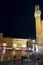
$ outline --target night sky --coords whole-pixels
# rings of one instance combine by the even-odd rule
[[[4,0],[0,2],[0,32],[4,33],[4,36],[7,37],[20,38],[32,38],[32,39],[36,38],[35,33],[35,24],[34,13],[35,5],[39,5],[42,13],[41,17],[42,15],[41,20],[43,17],[43,0],[38,1],[40,0],[18,0],[10,1],[12,0],[8,1],[9,0],[5,1]]]

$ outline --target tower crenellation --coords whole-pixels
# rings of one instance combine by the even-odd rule
[[[37,6],[36,4],[35,9],[35,16],[34,14],[35,17],[40,16],[41,16],[41,12],[38,4]]]

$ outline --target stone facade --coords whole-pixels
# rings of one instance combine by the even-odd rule
[[[3,52],[3,48],[4,50],[3,43],[4,45],[5,43],[7,48],[12,47],[12,38],[6,37],[8,38],[3,37],[3,33],[0,33],[0,61],[1,59],[2,61]],[[4,55],[4,56],[3,60],[4,58],[5,60],[8,59],[9,56],[11,56],[11,51],[9,50],[10,51],[7,50]]]

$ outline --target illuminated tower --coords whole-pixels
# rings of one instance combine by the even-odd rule
[[[38,39],[41,33],[41,12],[38,5],[35,6],[35,11],[34,15],[35,19],[36,31],[36,39],[38,42]]]

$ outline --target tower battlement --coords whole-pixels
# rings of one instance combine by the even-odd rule
[[[38,4],[37,6],[36,4],[35,8],[35,12],[34,16],[37,17],[37,16],[41,16],[41,12]]]
[[[39,5],[36,5],[35,7],[35,11],[39,11]]]

